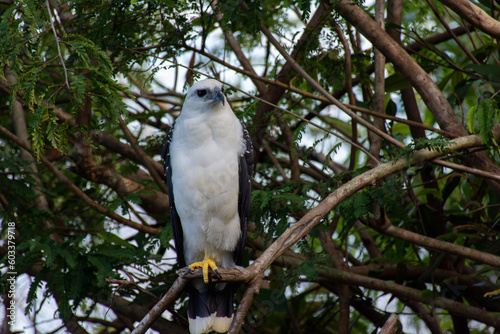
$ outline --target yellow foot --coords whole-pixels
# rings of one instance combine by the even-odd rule
[[[197,268],[202,268],[204,282],[207,283],[209,282],[208,269],[209,267],[216,273],[218,277],[222,279],[222,277],[215,263],[214,259],[209,256],[206,253],[204,258],[203,261],[193,263],[188,267],[192,270],[196,269]]]

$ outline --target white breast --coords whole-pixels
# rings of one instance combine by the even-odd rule
[[[176,208],[180,218],[184,234],[185,256],[187,263],[198,261],[202,260],[206,250],[223,267],[231,266],[232,258],[231,253],[235,248],[240,236],[240,225],[238,213],[238,160],[244,149],[241,124],[229,108],[229,112],[225,111],[208,117],[204,115],[185,117],[180,116],[177,120],[175,125],[170,149],[173,187]]]

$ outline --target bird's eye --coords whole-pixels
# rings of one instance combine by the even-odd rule
[[[197,95],[200,97],[202,97],[206,95],[206,90],[197,90]]]

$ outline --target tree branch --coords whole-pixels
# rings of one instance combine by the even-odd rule
[[[443,252],[450,254],[459,256],[494,266],[500,268],[500,257],[495,255],[480,251],[471,248],[458,245],[448,242],[425,236],[394,226],[387,219],[385,223],[381,228],[371,224],[372,227],[381,233],[402,240],[406,241],[412,244],[421,246],[426,248]]]
[[[386,59],[382,52],[375,48],[374,52],[375,54],[375,67],[374,90],[375,90],[373,99],[374,111],[380,114],[385,114],[385,67]],[[376,0],[375,5],[375,20],[377,25],[379,25],[381,29],[385,29],[384,17],[385,5],[385,0]],[[382,145],[382,138],[376,135],[372,132],[368,133],[370,141],[370,153],[378,158]],[[374,119],[373,125],[382,132],[384,132],[384,120],[378,117]],[[376,166],[378,162],[368,159],[367,164],[371,166]]]
[[[491,17],[476,5],[467,0],[438,0],[450,8],[458,14],[464,19],[480,30],[493,37],[500,40],[500,22]]]
[[[350,1],[340,0],[335,8],[346,20],[354,26],[379,50],[396,66],[401,69],[404,69],[403,74],[416,89],[440,126],[444,129],[457,135],[467,135],[465,129],[455,116],[453,111],[446,98],[441,91],[428,75],[404,49],[376,24],[374,20],[360,8]]]
[[[460,136],[466,136],[467,132],[455,114],[443,93],[430,77],[403,48],[384,31],[359,7],[348,0],[340,0],[335,7],[346,20],[353,25],[378,49],[397,67],[401,70],[403,74],[419,93],[425,103],[433,115],[436,121],[443,129]],[[492,163],[486,154],[479,153],[464,158],[467,164],[478,168],[496,173],[500,173],[500,167]],[[485,179],[495,190],[500,191],[500,183],[493,180]]]
[[[140,322],[132,332],[132,334],[142,334],[146,332],[151,326],[163,313],[180,295],[190,280],[186,278],[180,273],[179,277],[176,280],[166,294],[163,296]]]
[[[429,0],[427,0],[427,2],[429,6],[436,16],[448,33],[452,36],[455,41],[464,52],[471,60],[474,64],[479,64],[478,60],[475,57],[454,33],[446,21],[440,14],[438,10],[434,4]]]

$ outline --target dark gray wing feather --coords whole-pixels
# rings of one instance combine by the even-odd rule
[[[243,139],[245,144],[245,152],[239,157],[239,187],[238,210],[240,220],[241,236],[234,254],[234,260],[237,265],[241,264],[243,252],[245,245],[248,220],[250,212],[250,207],[252,187],[252,179],[254,163],[254,157],[252,143],[247,130],[242,122]]]
[[[162,152],[162,156],[164,163],[164,171],[166,179],[168,189],[169,201],[171,217],[171,221],[173,232],[177,256],[177,261],[180,269],[186,266],[184,255],[183,238],[183,232],[180,219],[176,209],[175,204],[173,192],[172,175],[172,171],[170,161],[170,146],[174,129],[175,121],[166,136]]]

